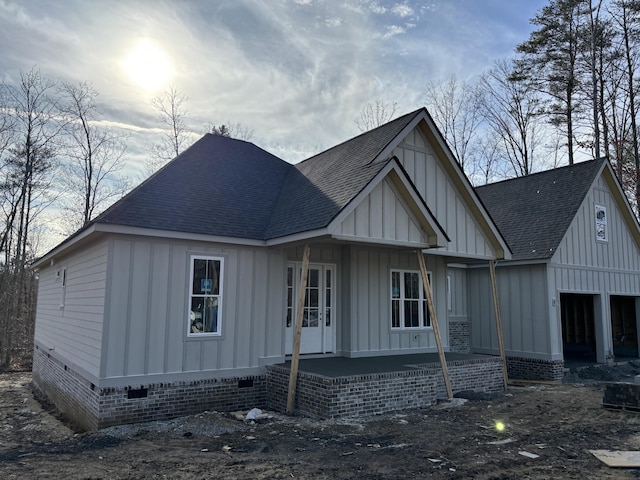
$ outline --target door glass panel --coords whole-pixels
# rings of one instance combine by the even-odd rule
[[[331,311],[332,305],[331,300],[332,296],[331,281],[332,280],[331,275],[332,271],[329,269],[326,270],[325,289],[325,326],[331,326]]]
[[[316,268],[310,268],[308,272],[307,283],[308,283],[305,295],[304,309],[303,314],[303,327],[309,327],[314,328],[319,326],[320,308],[319,302],[320,300],[320,270]]]
[[[287,267],[287,294],[286,317],[286,327],[292,327],[293,311],[293,274],[294,270],[293,267]]]
[[[308,281],[309,287],[319,287],[319,270],[317,269],[310,269],[309,272]]]

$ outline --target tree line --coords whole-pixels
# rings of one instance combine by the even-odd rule
[[[636,210],[640,204],[640,158],[638,140],[638,91],[640,87],[637,71],[640,60],[640,0],[551,0],[530,20],[534,28],[528,39],[516,46],[513,58],[497,61],[475,81],[459,82],[454,75],[451,79],[429,82],[426,89],[425,103],[461,165],[474,183],[479,184],[515,176],[521,176],[585,159],[608,157],[630,201]]]

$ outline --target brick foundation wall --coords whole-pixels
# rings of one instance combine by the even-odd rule
[[[415,408],[432,404],[436,401],[437,381],[433,375],[425,375],[424,371],[417,370],[392,373],[381,373],[333,378],[307,373],[300,373],[297,381],[295,409],[297,413],[318,418],[332,418],[376,414],[402,409]],[[288,383],[289,369],[269,366],[267,370],[268,388],[268,404],[271,409],[283,412],[286,407],[288,390],[283,386]]]
[[[98,429],[99,396],[95,386],[36,345],[33,357],[32,377],[34,386],[43,394],[78,427],[84,430],[94,430]]]
[[[446,398],[444,379],[439,364],[420,365],[414,370],[386,373],[380,373],[333,378],[304,372],[299,373],[296,391],[295,409],[297,413],[320,418],[335,418],[348,416],[371,415],[406,409],[425,407],[434,404],[438,398]],[[480,391],[501,391],[503,387],[502,363],[499,358],[486,358],[488,359],[448,362],[448,368],[453,391],[473,390]],[[288,391],[289,370],[281,366],[267,366],[267,402],[269,408],[278,411],[285,411]]]
[[[640,411],[640,384],[628,383],[621,383],[609,383],[605,384],[605,388],[603,396],[603,405],[607,407],[627,409],[634,411]]]
[[[451,319],[449,321],[449,329],[450,351],[460,353],[470,353],[470,324],[469,320]]]
[[[479,392],[498,392],[504,390],[504,380],[502,362],[499,357],[487,357],[480,359],[474,359],[454,361],[447,362],[448,371],[453,392],[457,392],[467,390],[471,390]],[[440,398],[446,398],[446,388],[444,384],[444,379],[439,364],[436,367],[430,366],[439,383],[438,393]]]
[[[202,412],[207,410],[228,411],[247,409],[255,407],[264,408],[266,404],[266,376],[262,375],[149,384],[133,385],[109,388],[98,388],[37,347],[34,353],[33,379],[35,386],[51,400],[71,421],[84,430],[94,430],[113,425],[142,422],[165,419]]]
[[[561,381],[564,375],[564,360],[553,361],[528,358],[506,356],[508,374],[509,378],[527,380],[552,381]]]

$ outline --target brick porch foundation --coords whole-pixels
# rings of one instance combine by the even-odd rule
[[[439,363],[416,365],[414,370],[336,377],[332,377],[306,372],[299,372],[297,384],[295,409],[298,413],[319,418],[335,418],[340,417],[379,414],[405,409],[425,407],[436,403],[438,398],[446,398],[444,379]],[[489,392],[503,391],[502,363],[499,357],[487,357],[482,359],[460,360],[448,362],[448,369],[453,391],[471,390]],[[269,408],[274,410],[284,412],[286,408],[289,376],[289,369],[280,365],[267,366],[267,396]]]

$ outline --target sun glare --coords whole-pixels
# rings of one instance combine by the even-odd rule
[[[141,39],[131,49],[124,59],[122,65],[125,73],[133,83],[148,93],[155,93],[165,88],[170,84],[174,74],[174,68],[172,60],[163,48],[158,44],[148,39]]]

